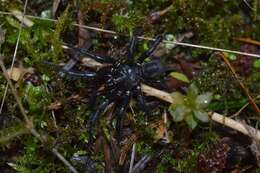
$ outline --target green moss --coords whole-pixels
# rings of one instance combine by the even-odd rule
[[[51,173],[57,171],[65,172],[69,172],[66,168],[62,168],[58,163],[55,163],[54,159],[53,159],[47,155],[43,155],[40,151],[39,153],[40,148],[40,144],[38,140],[36,138],[32,137],[27,137],[25,141],[24,140],[25,150],[21,153],[23,154],[15,159],[17,160],[8,163],[13,169],[20,173],[35,173],[33,172],[42,173]]]
[[[243,32],[240,27],[244,24],[242,17],[239,13],[230,14],[230,10],[236,9],[238,12],[238,8],[236,3],[228,2],[224,2],[223,6],[215,1],[199,1],[199,2],[192,0],[179,0],[173,2],[172,7],[167,18],[164,26],[166,31],[172,33],[181,33],[187,31],[194,31],[195,37],[193,43],[222,48],[233,48],[236,46],[229,43],[233,36],[239,37]],[[202,53],[208,52],[207,50],[193,49],[192,52],[194,57],[195,57]]]
[[[144,21],[144,19],[140,13],[139,11],[129,11],[123,14],[117,14],[117,13],[113,15],[111,19],[114,24],[117,31],[125,33],[133,33],[134,29],[134,28],[141,27]]]
[[[55,62],[57,62],[59,58],[63,57],[63,53],[61,45],[61,35],[70,25],[69,8],[67,8],[56,24],[53,32],[54,23],[47,21],[39,21],[35,20],[33,27],[24,27],[22,30],[20,40],[20,44],[18,52],[18,56],[22,57],[24,64],[31,66],[40,63],[44,60],[49,60]],[[16,44],[18,33],[20,26],[20,22],[12,17],[6,16],[4,19],[5,23],[4,27],[7,28],[6,38],[6,42],[2,45],[3,53],[8,54],[12,54],[13,49],[7,49],[11,45]]]
[[[203,64],[203,72],[196,78],[194,80],[196,84],[200,89],[200,90],[204,92],[207,91],[214,93],[214,102],[210,106],[213,111],[221,110],[225,112],[224,110],[233,110],[231,109],[235,107],[237,108],[241,107],[245,102],[244,96],[243,95],[240,91],[239,87],[233,76],[223,61],[221,61],[218,57],[214,56],[210,58],[208,62]]]
[[[155,154],[155,150],[153,149],[151,145],[145,142],[140,142],[136,144],[136,151],[138,154],[142,154],[151,156]]]
[[[197,163],[197,159],[199,154],[202,153],[208,149],[210,143],[214,143],[218,137],[215,133],[210,132],[206,132],[200,136],[200,139],[196,139],[192,141],[191,145],[192,145],[190,149],[184,148],[183,147],[187,141],[182,141],[185,143],[180,143],[180,141],[175,141],[173,145],[179,147],[175,148],[178,153],[175,155],[167,152],[161,156],[161,161],[157,166],[157,171],[160,172],[166,172],[167,169],[174,170],[178,172],[193,173],[195,169],[196,170]]]
[[[51,37],[51,41],[53,46],[51,53],[52,51],[52,57],[53,62],[57,62],[57,61],[61,56],[62,58],[63,51],[62,53],[61,40],[61,35],[64,30],[66,30],[66,27],[68,27],[70,23],[69,22],[69,7],[66,8],[66,9],[60,17],[58,23],[57,23],[54,31]]]
[[[61,153],[69,162],[75,152],[86,156],[91,153],[86,146],[89,136],[85,125],[89,115],[94,109],[85,103],[89,96],[90,84],[84,80],[58,80],[57,71],[51,71],[49,67],[39,65],[45,60],[55,63],[66,62],[61,45],[62,40],[67,38],[69,44],[74,44],[72,40],[78,39],[77,27],[72,29],[72,17],[76,23],[76,18],[71,12],[81,9],[84,14],[80,20],[84,21],[86,25],[92,25],[126,34],[133,34],[135,29],[146,36],[166,33],[172,36],[191,31],[195,36],[186,42],[230,49],[238,49],[231,37],[250,37],[254,39],[259,38],[258,8],[255,0],[253,6],[255,10],[248,17],[254,19],[254,23],[246,23],[245,16],[241,15],[238,2],[234,1],[182,0],[119,0],[84,1],[67,1],[69,6],[65,11],[60,11],[60,15],[57,23],[32,19],[35,24],[31,27],[23,27],[17,54],[17,61],[21,61],[25,66],[34,67],[44,81],[42,85],[38,86],[23,83],[17,87],[27,113],[33,120],[36,129],[47,138],[47,142],[42,144],[35,138],[26,134],[26,130],[20,123],[3,120],[5,126],[0,129],[0,141],[4,142],[0,152],[8,156],[9,152],[6,148],[11,147],[11,140],[19,138],[19,140],[14,140],[16,153],[8,162],[12,168],[18,172],[37,172],[41,173],[54,172],[68,172],[70,171],[49,152],[52,147],[57,144]],[[166,172],[170,166],[174,171],[189,173],[194,172],[198,154],[206,149],[209,143],[217,137],[211,133],[208,126],[200,126],[192,131],[183,123],[171,122],[181,117],[176,117],[175,112],[173,117],[169,117],[167,129],[169,133],[173,134],[173,139],[169,145],[163,145],[164,149],[171,151],[163,154],[162,159],[156,163],[158,172]],[[210,105],[212,110],[224,111],[243,106],[248,101],[242,95],[223,63],[211,57],[209,61],[202,62],[203,71],[195,81],[201,93],[208,91],[214,93],[214,102]],[[156,156],[160,147],[153,145],[155,142],[153,138],[155,131],[151,126],[151,120],[160,119],[163,112],[169,106],[161,103],[147,122],[142,111],[138,111],[138,104],[131,104],[136,113],[131,125],[134,133],[141,134],[136,145],[137,160],[143,155]],[[5,62],[9,68],[18,34],[20,22],[15,17],[0,15],[0,24],[6,32],[6,38],[1,47],[0,53],[6,57]],[[91,31],[92,45],[95,51],[109,52],[112,44],[119,47],[124,47],[126,38],[115,40],[105,34],[97,34]],[[188,110],[190,114],[186,120],[190,127],[194,127],[200,117],[194,117],[194,111],[200,109],[195,101],[199,94],[191,94],[184,98],[185,102],[179,112],[183,113]],[[17,119],[21,117],[17,104],[9,90],[3,112]],[[174,52],[182,51],[194,58],[207,57],[211,52],[207,50],[194,49],[183,47],[178,47],[166,56],[171,57],[175,56]],[[259,76],[258,69],[254,68],[251,76],[247,78],[245,82],[255,98],[259,94]],[[28,4],[28,14],[34,15],[45,14],[50,18],[51,3],[46,3],[46,8],[33,8],[44,1],[39,0]],[[107,117],[103,116],[96,128],[105,133],[107,140],[111,139],[111,132],[116,128],[107,121]],[[11,1],[1,1],[0,7],[4,11],[15,9],[24,10],[22,1],[15,0]],[[171,5],[172,7],[167,13],[163,15],[153,24],[149,23],[148,18],[152,13],[165,9]],[[96,161],[96,170],[102,172],[104,168],[104,153],[101,151],[92,159]],[[61,102],[61,107],[51,112],[46,108],[55,101]],[[74,104],[69,98],[74,92],[85,98],[80,98],[79,103]],[[1,75],[0,80],[0,95],[4,94],[6,82]],[[139,52],[148,49],[148,41],[143,41],[138,48]],[[170,111],[176,111],[176,107],[171,104]],[[167,57],[161,57],[163,62],[168,62]],[[177,75],[177,77],[187,82],[183,76]],[[7,162],[0,160],[1,166]],[[173,150],[176,154],[170,154]],[[168,59],[172,63],[173,59]],[[76,7],[78,2],[80,6]]]
[[[1,146],[2,144],[6,144],[15,138],[23,135],[29,133],[29,131],[23,126],[25,125],[19,124],[15,125],[14,125],[10,127],[2,128],[0,130],[0,142]]]

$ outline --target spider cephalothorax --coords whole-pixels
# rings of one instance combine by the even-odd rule
[[[108,57],[104,57],[90,53],[90,52],[78,49],[78,51],[99,62],[104,63],[108,63],[112,65],[102,68],[95,72],[83,72],[63,71],[66,73],[73,76],[84,78],[89,80],[94,79],[102,82],[102,90],[97,89],[94,93],[94,98],[101,97],[95,107],[89,118],[88,125],[91,132],[97,121],[99,117],[110,103],[115,103],[115,115],[117,118],[117,130],[120,129],[122,117],[127,109],[131,98],[136,98],[141,107],[147,115],[148,109],[146,108],[145,99],[141,90],[141,83],[151,83],[154,77],[157,77],[165,71],[162,65],[159,60],[153,60],[146,62],[143,61],[152,54],[161,41],[162,39],[159,35],[154,41],[150,49],[142,54],[135,60],[134,55],[136,44],[136,37],[131,38],[128,48],[127,54],[127,58],[121,58],[115,59]]]

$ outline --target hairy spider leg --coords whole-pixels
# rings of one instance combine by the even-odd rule
[[[145,59],[151,55],[156,49],[158,45],[159,45],[162,40],[162,36],[156,36],[155,39],[154,43],[152,45],[149,50],[145,51],[138,59],[138,62],[142,63]]]
[[[104,111],[109,104],[113,102],[114,102],[115,98],[117,94],[120,90],[117,89],[119,88],[114,88],[107,94],[101,99],[100,103],[94,110],[90,115],[90,116],[89,120],[87,124],[89,132],[90,137],[89,139],[90,143],[92,143],[94,138],[93,137],[93,128],[96,124],[97,121],[99,117]]]
[[[61,67],[57,65],[49,62],[48,61],[44,61],[43,63],[51,67],[56,70],[60,71],[70,76],[80,78],[87,79],[91,79],[97,76],[97,73],[93,72],[82,72],[70,71],[63,69],[59,68]]]
[[[125,114],[129,104],[131,98],[131,94],[132,95],[130,91],[126,91],[125,96],[124,94],[122,102],[118,105],[120,106],[116,109],[115,115],[117,119],[116,124],[116,130],[120,137],[120,132],[122,128],[122,120]]]
[[[129,42],[127,57],[128,57],[128,61],[129,63],[133,63],[134,61],[134,54],[136,47],[136,39],[137,39],[134,35],[132,38],[131,36],[130,44]]]
[[[64,65],[62,69],[65,70],[70,71],[68,70],[72,69],[75,65],[80,59],[80,54],[82,54],[78,51],[74,51],[76,50],[72,49],[72,52],[70,56],[70,60]],[[87,50],[91,47],[91,43],[89,42],[85,42],[83,46],[81,47],[84,48],[86,50]],[[64,77],[65,74],[63,72],[59,72],[59,75],[62,77]]]
[[[84,55],[85,55],[97,61],[97,62],[104,63],[114,63],[115,61],[113,58],[106,56],[97,55],[86,50],[74,47],[72,48],[76,51],[78,51]]]
[[[98,75],[94,72],[80,72],[70,71],[62,70],[63,73],[64,71],[64,73],[73,77],[81,78],[85,79],[89,79],[97,76]]]
[[[95,125],[100,114],[104,113],[103,112],[106,108],[112,101],[112,100],[108,99],[110,98],[105,97],[100,101],[102,102],[98,105],[90,116],[88,124],[89,138],[89,143],[92,143],[94,139],[93,136],[93,129]]]
[[[145,114],[145,118],[147,119],[147,117],[150,113],[149,109],[147,107],[146,103],[145,98],[141,89],[141,88],[140,84],[138,87],[137,85],[137,91],[136,89],[137,93],[136,92],[137,96],[137,101],[139,102],[140,106],[141,109],[143,110]]]

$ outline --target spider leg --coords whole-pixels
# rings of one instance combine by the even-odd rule
[[[70,55],[68,56],[70,56],[70,60],[64,65],[62,69],[68,71],[75,66],[75,65],[80,59],[80,53],[78,52],[72,51]],[[85,48],[83,49],[87,50],[91,47],[91,43],[89,42],[85,42],[83,46],[80,48]],[[65,74],[63,72],[59,72],[59,75],[62,77],[64,77]]]
[[[85,79],[89,79],[97,76],[98,75],[94,72],[82,72],[68,71],[62,70],[63,73],[64,71],[64,73],[73,77],[81,78]]]
[[[69,47],[73,49],[73,51],[78,52],[91,58],[101,63],[113,63],[116,61],[113,58],[105,56],[97,55],[90,52],[84,49],[78,48],[66,43],[64,44],[69,46]]]
[[[162,40],[162,37],[160,36],[156,36],[154,43],[152,45],[149,50],[148,50],[141,55],[138,59],[138,61],[142,63],[143,61],[153,53]]]
[[[70,76],[78,78],[90,79],[97,76],[97,73],[93,72],[81,72],[71,71],[63,69],[58,65],[45,61],[43,63],[49,66],[54,69],[62,72]]]
[[[100,114],[102,114],[105,109],[111,102],[111,100],[106,97],[102,99],[100,104],[96,107],[93,113],[91,113],[88,123],[88,129],[90,138],[89,136],[89,142],[92,143],[94,138],[93,137],[93,129],[95,125]]]
[[[117,119],[116,126],[116,130],[119,135],[120,133],[121,128],[122,130],[122,121],[126,111],[128,107],[129,101],[130,103],[131,96],[131,92],[129,91],[127,91],[123,99],[121,104],[120,102],[120,106],[116,109],[115,115]]]
[[[141,109],[144,111],[146,119],[147,119],[147,117],[150,113],[149,109],[147,107],[146,103],[145,98],[141,89],[141,88],[140,84],[138,87],[137,85],[137,100],[140,104]]]
[[[136,49],[136,38],[134,35],[132,38],[131,36],[130,44],[129,42],[127,57],[128,55],[128,60],[129,62],[133,62],[135,47]]]

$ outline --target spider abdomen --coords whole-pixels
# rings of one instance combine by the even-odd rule
[[[163,66],[159,60],[153,60],[142,64],[142,74],[144,78],[153,78],[158,76],[165,72],[165,70]]]

